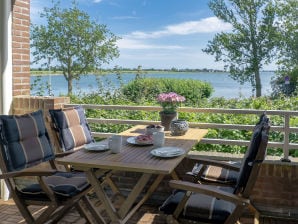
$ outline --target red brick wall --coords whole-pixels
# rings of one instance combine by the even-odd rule
[[[12,76],[13,88],[13,96],[22,95],[30,95],[30,0],[16,0],[11,2],[15,3],[12,7],[12,54],[13,72]]]
[[[281,213],[286,216],[294,216],[298,217],[298,164],[293,162],[291,163],[283,163],[279,161],[269,162],[270,161],[263,163],[257,181],[252,194],[252,200],[256,207],[261,210],[269,210],[275,213]]]
[[[49,109],[56,109],[63,108],[64,103],[65,104],[69,104],[70,102],[70,98],[68,97],[48,97],[28,96],[17,96],[13,98],[13,114],[23,114],[32,112],[40,109],[44,110],[46,116]]]

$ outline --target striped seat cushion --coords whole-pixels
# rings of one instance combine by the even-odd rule
[[[229,202],[212,197],[207,195],[201,194],[193,193],[188,200],[183,210],[180,215],[180,218],[184,218],[190,220],[211,223],[223,223],[227,218],[231,214],[235,208],[235,205]],[[182,199],[185,193],[185,191],[180,190],[176,190],[163,204],[159,209],[166,214],[173,214],[177,206]],[[229,187],[220,187],[216,187],[227,192],[232,193],[234,189]]]
[[[42,162],[47,161],[54,158],[54,154],[49,138],[44,121],[43,112],[40,110],[35,112],[19,116],[15,115],[0,115],[1,134],[1,138],[2,150],[4,150],[3,155],[5,155],[5,159],[6,165],[8,171],[14,171],[33,166]]]
[[[65,151],[72,150],[79,147],[92,142],[93,140],[90,129],[85,116],[84,110],[82,106],[76,106],[76,107],[64,109],[53,110],[49,110],[51,117],[55,127],[59,134],[59,140],[63,150]]]
[[[74,196],[80,193],[90,186],[87,181],[85,173],[81,172],[58,172],[51,176],[45,177],[44,179],[48,186],[51,188],[58,198],[62,198],[61,199]],[[31,185],[18,189],[18,193],[22,198],[27,199],[34,199],[39,200],[42,198],[48,200],[47,196],[41,188],[40,184],[36,183],[31,184]]]
[[[237,179],[239,175],[239,172],[231,170],[230,170],[220,167],[209,165],[204,172],[200,178],[205,181],[211,182],[215,182],[225,184],[235,184],[237,183]]]

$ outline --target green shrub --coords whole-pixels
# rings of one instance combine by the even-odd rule
[[[140,78],[134,80],[127,84],[122,87],[122,91],[123,95],[133,102],[139,103],[144,101],[149,102],[154,102],[158,94],[164,92],[175,92],[185,97],[186,99],[185,104],[189,106],[194,105],[198,105],[198,102],[203,98],[209,98],[213,91],[213,87],[208,83],[199,80],[185,79],[158,78]]]

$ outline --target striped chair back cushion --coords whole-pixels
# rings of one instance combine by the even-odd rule
[[[248,149],[248,153],[246,153],[242,161],[239,173],[239,175],[235,189],[235,193],[237,193],[242,192],[245,188],[247,184],[247,182],[250,176],[253,164],[255,161],[258,154],[264,155],[265,157],[264,151],[266,151],[266,147],[262,143],[264,136],[268,133],[264,133],[264,129],[268,132],[270,130],[266,127],[270,127],[269,123],[269,119],[265,116],[261,118],[264,119],[261,123],[256,125],[254,129],[253,135]],[[266,143],[267,145],[268,140],[268,138]]]
[[[54,158],[54,153],[50,142],[48,133],[44,121],[43,112],[40,110],[27,114],[18,116],[16,115],[0,115],[1,135],[2,153],[5,160],[6,166],[8,171],[14,171],[33,166],[45,161],[47,161]]]
[[[72,108],[53,110],[49,110],[50,116],[51,114],[52,121],[56,130],[59,134],[59,140],[63,150],[67,151],[84,145],[93,142],[93,138],[88,124],[86,119],[84,110],[82,106],[77,106]]]

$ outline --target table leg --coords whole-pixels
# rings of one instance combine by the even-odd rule
[[[89,181],[97,195],[102,202],[106,211],[111,219],[111,223],[119,223],[123,224],[127,222],[131,217],[143,204],[151,195],[153,193],[165,176],[162,174],[158,175],[139,202],[133,207],[132,207],[135,202],[137,198],[142,192],[149,181],[152,175],[144,172],[124,202],[121,206],[118,212],[117,211],[107,195],[92,169],[90,169],[85,171],[87,175]]]
[[[123,223],[126,223],[129,219],[144,203],[151,195],[155,190],[158,186],[165,176],[161,174],[157,176],[157,177],[149,188],[146,193],[142,198],[129,212],[123,220]],[[136,196],[138,196],[137,194]]]
[[[112,223],[120,223],[120,218],[118,215],[116,210],[113,205],[108,196],[105,192],[101,184],[98,180],[95,174],[92,169],[89,169],[85,171],[87,175],[89,181],[97,195],[99,200],[104,204],[104,207],[105,209],[112,221]]]
[[[144,173],[140,178],[124,202],[121,206],[119,212],[120,217],[123,218],[124,218],[127,213],[130,209],[137,198],[143,190],[152,175],[153,174]]]
[[[177,174],[175,170],[171,173],[171,176],[174,181],[175,180],[180,180],[180,179]]]

